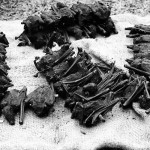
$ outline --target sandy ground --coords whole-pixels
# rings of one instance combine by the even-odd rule
[[[33,149],[38,150],[49,150],[53,149],[58,150],[91,150],[102,147],[104,145],[121,146],[128,149],[143,149],[150,148],[150,117],[145,115],[144,119],[140,119],[132,110],[123,110],[117,105],[114,107],[112,112],[105,116],[107,121],[104,123],[98,124],[98,126],[91,128],[86,128],[79,125],[77,121],[70,119],[71,113],[63,106],[64,102],[58,99],[55,105],[55,112],[46,118],[40,119],[35,116],[32,112],[27,112],[25,117],[25,121],[24,125],[20,126],[18,122],[18,116],[16,116],[16,125],[11,127],[3,117],[0,118],[0,149],[8,150],[6,149],[17,150],[19,149],[24,150],[29,150]],[[35,50],[34,48],[26,46],[27,47],[17,47],[18,41],[14,41],[14,37],[19,35],[22,31],[24,27],[19,23],[22,21],[0,21],[0,30],[4,32],[10,43],[10,47],[7,50],[7,61],[11,68],[9,75],[12,80],[14,84],[14,88],[21,89],[25,84],[28,89],[28,93],[34,90],[38,85],[46,84],[45,79],[41,77],[35,79],[33,76],[36,72],[33,62],[34,56],[42,56],[43,54],[42,50]],[[113,19],[120,34],[110,36],[109,38],[104,38],[100,37],[94,40],[92,39],[85,39],[77,41],[73,41],[72,47],[73,46],[76,48],[78,45],[91,54],[94,53],[101,56],[106,60],[111,61],[111,62],[115,60],[118,67],[123,68],[124,63],[126,58],[132,57],[132,53],[125,46],[132,43],[132,39],[125,38],[127,33],[124,29],[125,27],[132,26],[139,23],[150,24],[150,16],[143,17],[139,17],[131,14],[127,14],[121,15],[122,14],[112,16]]]
[[[70,6],[78,1],[86,3],[92,3],[95,1],[101,1],[99,0],[0,0],[0,20],[8,20],[25,19],[27,16],[31,15],[38,14],[42,11],[46,11],[50,9],[51,4],[54,3],[54,4],[59,1],[62,2],[63,2],[69,6]],[[130,13],[135,14],[140,16],[144,16],[150,13],[150,1],[148,0],[100,0],[112,8],[111,10],[112,14],[113,15],[117,14]]]

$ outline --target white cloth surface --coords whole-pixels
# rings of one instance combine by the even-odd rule
[[[17,150],[19,149],[24,150],[29,150],[33,149],[40,150],[53,150],[51,149],[60,150],[92,150],[102,146],[110,144],[115,145],[120,145],[124,146],[129,149],[143,149],[150,148],[150,118],[147,114],[144,119],[140,119],[132,110],[122,110],[122,108],[119,108],[119,103],[114,107],[111,113],[106,116],[106,122],[99,124],[95,127],[90,128],[86,128],[79,125],[77,121],[70,119],[71,113],[63,106],[65,102],[58,100],[55,105],[55,112],[46,118],[41,119],[37,117],[31,112],[27,112],[25,116],[25,120],[23,126],[19,125],[18,120],[18,114],[16,117],[16,123],[14,126],[10,126],[5,119],[1,116],[0,131],[0,149],[7,150]],[[44,78],[41,77],[35,78],[32,76],[37,72],[34,66],[33,61],[35,56],[40,56],[44,55],[42,50],[35,50],[34,48],[26,46],[27,47],[17,47],[18,42],[14,38],[20,34],[23,30],[23,26],[19,23],[22,21],[0,21],[0,31],[4,32],[10,43],[10,45],[7,49],[7,62],[11,69],[9,72],[9,75],[13,82],[14,86],[13,88],[21,89],[25,85],[28,89],[28,94],[40,85],[47,84]],[[102,56],[105,60],[112,61],[116,60],[116,65],[124,70],[125,58],[132,58],[132,53],[125,46],[132,43],[132,39],[126,38],[127,31],[124,30],[125,27],[134,26],[132,25],[141,23],[146,24],[150,24],[150,16],[142,17],[137,16],[129,14],[122,14],[120,15],[111,16],[115,22],[119,34],[110,36],[109,38],[100,37],[96,39],[85,39],[77,41],[73,41],[72,46],[76,47],[79,46],[84,48],[87,52]]]

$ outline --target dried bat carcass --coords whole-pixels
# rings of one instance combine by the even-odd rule
[[[145,58],[141,59],[142,58],[137,58],[135,59],[128,59],[126,60],[131,66],[144,71],[149,72],[150,72],[150,60]]]
[[[78,119],[81,125],[82,124],[87,126],[91,126],[95,124],[99,121],[105,121],[104,117],[103,119],[103,115],[104,115],[113,108],[113,106],[121,100],[122,99],[114,99],[109,102],[101,101],[91,101],[84,104],[80,103],[82,102],[77,102],[73,110],[72,115],[71,117],[75,119]]]
[[[19,91],[19,90],[14,89],[10,91],[7,91],[0,105],[2,109],[2,113],[6,119],[9,123],[9,124],[14,125],[15,123],[15,116],[17,112],[19,112],[20,107],[21,103],[22,100],[23,102],[26,98],[26,96],[27,88],[25,87],[23,87],[23,89]]]
[[[128,45],[127,44],[127,48],[132,49],[134,53],[146,53],[150,52],[150,43],[138,43],[140,44]]]
[[[29,107],[30,108],[33,110],[36,115],[40,117],[46,116],[50,113],[49,112],[53,110],[53,106],[55,101],[55,97],[54,93],[53,84],[50,85],[52,86],[44,85],[39,87],[32,92],[28,95],[27,94],[27,99],[25,101]]]
[[[130,30],[129,35],[126,36],[128,37],[132,37],[130,38],[134,37],[138,37],[142,35],[150,34],[150,25],[136,24],[138,25],[136,25],[133,27],[128,27],[124,29],[126,30]]]

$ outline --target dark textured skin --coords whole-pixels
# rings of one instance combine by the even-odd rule
[[[0,42],[0,47],[7,48],[9,46],[7,44],[1,43]]]
[[[63,77],[61,81],[65,82],[66,81],[72,81],[80,79],[82,77],[83,77],[85,72],[84,71],[82,72],[77,72],[73,74],[68,75],[68,76],[64,78]],[[63,92],[65,96],[66,91],[65,93],[64,88],[63,89],[60,82],[57,82],[53,85],[55,86],[55,90],[56,90],[58,94],[60,94],[61,97],[61,94],[63,98]],[[65,87],[67,91],[71,92],[73,90],[74,92],[74,86],[76,90],[77,89],[76,85],[66,85],[65,83],[64,87]]]
[[[55,61],[61,57],[59,56],[61,56],[69,49],[69,45],[67,44],[66,44],[62,46],[60,50],[56,51],[51,51],[51,54],[48,54],[44,56],[38,61],[35,60],[34,63],[35,61],[35,65],[38,71],[39,70],[40,71],[47,68],[48,67],[52,66],[52,65],[54,62]]]
[[[3,74],[7,75],[8,74],[7,71],[11,69],[9,67],[5,62],[1,61],[0,62],[0,71],[1,73],[0,74]]]
[[[78,19],[75,19],[79,22],[78,23],[81,27],[86,25],[90,23],[88,22],[92,22],[93,14],[93,13],[90,7],[86,4],[85,4],[78,2],[77,4],[73,4],[71,8],[71,10],[75,12],[76,15],[74,16]]]
[[[6,92],[9,87],[13,86],[9,77],[7,77],[8,73],[9,68],[10,69],[6,62],[5,63],[6,56],[6,52],[7,54],[5,47],[6,49],[9,45],[9,43],[4,33],[2,32],[0,32],[0,99],[2,104],[4,102],[3,99],[7,94],[8,96],[8,92]],[[11,108],[8,107],[4,108],[2,106],[1,104],[0,107],[2,109],[3,108],[3,110],[4,114],[7,114],[5,112],[9,109]],[[7,115],[5,115],[6,117],[7,121],[9,118],[9,115]],[[10,121],[13,125],[13,120],[12,122]],[[8,118],[7,120],[7,116],[8,116]],[[6,103],[6,100],[5,101]],[[11,121],[11,118],[10,119]]]
[[[141,66],[142,60],[141,58],[138,58],[134,59],[127,59],[126,61],[132,66],[138,68]]]
[[[28,37],[31,43],[33,43],[34,47],[37,49],[38,49],[46,45],[48,41],[47,38],[47,34],[43,32],[36,32],[38,33],[30,34],[29,33]]]
[[[56,2],[58,3],[56,4],[58,9],[60,9],[68,6],[66,6],[66,5],[60,2]]]
[[[55,89],[60,96],[64,97],[66,94],[66,92],[62,86],[61,82],[63,82],[73,81],[77,80],[81,78],[89,73],[86,65],[84,61],[83,60],[79,62],[74,66],[73,72],[68,75],[69,76],[63,77],[62,76],[61,81],[60,83],[59,81],[54,84]],[[69,91],[72,90],[75,86],[77,84],[73,85],[75,84],[71,85],[64,85],[64,86],[68,92]],[[64,92],[64,96],[63,94]]]
[[[145,72],[150,72],[150,60],[148,59],[143,59],[142,63],[141,61],[141,66],[142,70],[147,71]]]
[[[5,55],[7,53],[5,48],[1,43],[0,45],[0,53]]]
[[[144,57],[149,59],[150,57],[149,57],[150,37],[150,25],[138,24],[133,27],[129,27],[125,28],[125,30],[129,30],[130,31],[128,36],[127,34],[127,37],[132,38],[133,38],[133,42],[134,46],[130,45],[132,46],[126,46],[129,48],[133,49],[134,52],[146,53],[148,54],[137,54],[136,57],[140,57],[144,58]]]
[[[34,16],[30,16],[25,20],[21,23],[24,24],[24,32],[18,37],[16,39],[18,38],[21,42],[17,45],[20,46],[32,45],[31,44],[31,43],[36,47],[34,48],[38,49],[46,45],[47,41],[46,37],[46,33],[43,32],[44,20],[43,22],[42,18],[36,15]]]
[[[135,34],[143,35],[146,34],[150,34],[150,25],[136,24],[138,25],[136,25],[133,27],[131,29],[129,34],[132,34],[130,35]]]
[[[88,102],[84,104],[80,103],[82,102],[77,102],[72,112],[72,114],[71,118],[74,119],[78,119],[81,125],[82,124],[86,124],[87,126],[91,124],[91,120],[90,120],[87,122],[85,122],[85,121],[93,111],[94,110],[98,109],[102,104],[98,101],[90,101],[92,102]]]
[[[9,45],[9,43],[4,33],[2,32],[0,32],[0,43],[2,43],[6,45]]]
[[[123,95],[127,100],[132,94],[135,90],[138,83],[138,82],[139,81],[135,80],[124,90]]]
[[[150,103],[149,99],[146,98],[145,95],[141,95],[139,98],[139,103],[141,108],[146,110],[150,108]],[[148,90],[149,90],[149,89],[148,88]]]
[[[137,79],[136,75],[135,77],[133,76],[135,78],[131,81],[130,81],[128,86],[123,92],[123,97],[128,100],[129,99],[130,99],[135,91],[136,91],[139,86],[139,85],[143,85],[141,84],[144,80],[145,82],[145,77],[141,76]],[[139,94],[142,94],[138,92],[138,94],[137,92],[138,96],[137,98],[133,99],[133,101],[138,101],[138,98],[140,95]]]
[[[20,102],[23,101],[21,100],[26,98],[26,96],[27,89],[25,86],[23,89],[19,91],[19,90],[14,89],[10,91],[7,91],[3,99],[2,100],[1,105],[0,105],[2,109],[2,113],[6,119],[9,123],[10,125],[14,125],[15,123],[15,116],[17,112],[18,112],[20,107]]]
[[[6,49],[4,48],[8,47],[9,43],[4,33],[2,32],[0,32],[0,61],[1,65],[5,62],[6,56]],[[4,68],[3,66],[2,68]],[[2,63],[1,64],[1,62],[2,62]]]
[[[9,68],[10,69],[6,62],[5,63],[6,56],[6,52],[7,54],[5,47],[6,49],[9,45],[9,43],[4,33],[2,32],[0,32],[0,98],[1,100],[4,96],[6,92],[9,87],[13,86],[13,84],[12,84],[10,79],[9,78],[8,76],[7,78],[8,72]]]
[[[0,61],[5,61],[6,57],[6,55],[1,53],[0,54]]]
[[[57,65],[53,67],[47,71],[46,70],[44,74],[48,82],[55,81],[59,80],[60,78],[63,74],[64,73],[66,72],[69,67],[69,63],[66,61],[62,61],[64,62],[60,63]]]
[[[44,86],[41,86],[36,89],[28,95],[26,100],[25,101],[34,112],[37,116],[42,117],[48,115],[50,111],[50,110],[54,109],[52,108],[53,106],[55,101],[53,88],[47,85],[42,85]]]
[[[128,61],[131,66],[145,71],[148,72],[150,72],[150,60],[145,58],[141,59],[142,58],[138,58],[136,59],[132,59]]]
[[[87,59],[84,59],[79,62],[77,64],[75,68],[77,70],[73,73],[72,73],[69,75],[63,78],[62,77],[62,81],[71,81],[79,79],[84,76],[88,73],[88,71],[85,61]]]
[[[69,26],[73,24],[75,22],[75,18],[74,17],[75,13],[70,9],[68,9],[70,8],[64,5],[62,8],[62,4],[60,7],[60,3],[61,2],[57,3],[57,8],[59,9],[57,9],[59,16],[60,14],[60,20],[61,18],[59,25],[61,25],[65,27],[65,26]]]
[[[81,26],[76,25],[74,26],[72,26],[67,28],[67,32],[68,32],[70,36],[74,36],[76,40],[82,39],[82,38],[84,34],[81,28],[79,27]]]
[[[80,2],[77,2],[77,4],[73,4],[71,8],[67,7],[67,6],[60,2],[58,2],[55,7],[53,4],[49,12],[42,12],[40,16],[34,15],[36,16],[30,16],[21,23],[24,24],[24,31],[18,40],[22,41],[18,44],[18,46],[22,46],[31,45],[31,44],[37,49],[41,48],[46,45],[51,48],[53,47],[53,42],[56,42],[60,46],[66,43],[70,43],[70,40],[68,35],[73,36],[77,39],[81,39],[83,37],[91,38],[95,38],[97,33],[107,36],[110,36],[112,32],[113,33],[117,33],[115,26],[112,20],[109,18],[110,14],[110,10],[107,6],[100,2],[94,2],[96,3],[90,5],[84,4]],[[97,26],[97,25],[101,25],[101,29]],[[101,30],[98,32],[96,31]]]
[[[100,75],[99,76],[98,72],[94,74],[89,81],[89,83],[97,84],[100,83],[100,82],[102,79]],[[96,91],[96,86],[95,85],[95,89]],[[96,92],[95,90],[95,92],[93,94]],[[91,94],[92,94],[92,93],[91,92]]]
[[[142,35],[138,37],[135,37],[133,40],[134,45],[135,44],[142,43],[150,43],[150,35]]]
[[[128,48],[132,49],[134,53],[139,53],[137,52],[141,53],[150,52],[150,43],[141,43],[139,44],[129,45]]]
[[[41,31],[42,26],[44,23],[42,19],[40,19],[42,18],[36,15],[34,16],[30,16],[25,20],[23,20],[22,24],[24,24],[24,28],[27,33],[35,33],[39,31],[40,29]]]
[[[118,32],[112,19],[111,18],[110,16],[104,23],[100,24],[99,23],[100,27],[101,27],[107,32],[103,34],[105,35],[104,36],[108,37],[109,36],[113,33],[115,34],[119,33]]]
[[[61,79],[60,83],[59,81],[54,84],[55,89],[60,96],[62,97],[66,97],[66,90],[69,91],[73,90],[74,88],[75,87],[76,87],[75,89],[77,89],[76,85],[77,84],[73,85],[75,84],[71,85],[65,85],[64,83],[64,87],[63,87],[61,82],[65,82],[78,80],[79,79],[86,75],[88,72],[87,68],[81,68],[83,67],[77,69],[79,69],[77,72],[69,74],[68,76],[61,78]]]
[[[13,85],[9,82],[12,81],[6,76],[2,75],[1,77],[0,75],[0,85],[3,86],[8,85],[12,86]]]
[[[90,32],[91,32],[90,36],[91,38],[95,38],[97,34],[97,27],[94,25],[92,24],[87,27]]]
[[[144,59],[142,58],[149,59],[150,59],[150,52],[146,52],[144,53],[140,53],[134,54],[134,58],[136,59],[139,58]]]
[[[110,15],[111,9],[110,11],[110,7],[109,9],[105,4],[98,1],[99,2],[95,2],[95,3],[91,5],[91,8],[94,14],[94,16],[98,22],[99,19],[99,21],[103,20],[107,20]]]
[[[15,114],[12,107],[9,105],[5,106],[2,110],[2,114],[3,114],[5,118],[8,122],[10,125],[14,125],[15,123]]]
[[[93,83],[89,83],[83,86],[83,92],[86,94],[88,94],[88,96],[94,95],[97,91],[98,89],[97,84]]]
[[[59,20],[59,16],[56,15],[56,13],[55,15],[53,11],[48,11],[50,12],[43,12],[41,13],[41,17],[44,22],[44,27],[46,27],[46,29],[50,30],[48,31],[54,30],[57,25],[58,25],[59,21],[57,20]]]

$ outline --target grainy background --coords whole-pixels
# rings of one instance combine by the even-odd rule
[[[51,3],[55,3],[58,1],[60,1],[66,3],[69,7],[72,3],[76,3],[78,1],[86,3],[91,3],[95,1],[93,0],[0,0],[0,19],[3,20],[8,20],[23,19],[32,14],[37,14],[41,12],[42,11],[49,10],[50,8]],[[112,15],[116,14],[131,13],[136,14],[142,16],[144,16],[150,13],[150,0],[100,0],[112,8]],[[94,0],[96,1],[98,0]]]

